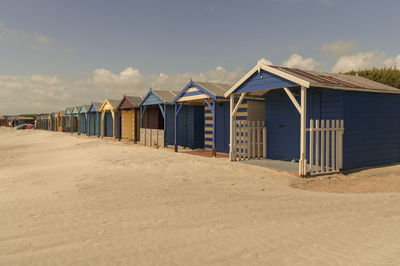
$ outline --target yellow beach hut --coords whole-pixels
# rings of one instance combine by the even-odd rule
[[[111,137],[115,139],[117,135],[118,125],[118,121],[117,117],[118,113],[118,105],[120,101],[119,100],[115,100],[105,99],[99,111],[101,114],[101,132],[100,136],[101,138],[106,137]]]

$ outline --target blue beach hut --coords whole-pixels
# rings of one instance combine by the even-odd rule
[[[266,135],[262,138],[266,145],[266,157],[270,159],[299,162],[299,175],[316,174],[336,172],[342,169],[348,169],[395,163],[400,162],[400,90],[362,77],[339,74],[317,72],[285,67],[271,66],[260,62],[224,94],[233,103],[230,114],[230,142],[232,146],[230,150],[231,160],[236,160],[238,142],[234,139],[238,136],[235,121],[237,106],[244,97],[253,97],[264,101],[265,105],[263,110],[265,117]]]
[[[102,103],[94,102],[92,102],[88,110],[88,127],[87,136],[96,135],[94,136],[100,137],[100,132],[101,128],[100,124],[101,116],[100,109],[102,105]]]
[[[152,145],[156,144],[160,146],[174,145],[174,128],[175,120],[178,119],[181,123],[185,125],[180,132],[182,137],[177,144],[195,149],[203,147],[203,142],[195,136],[204,129],[198,127],[198,121],[204,117],[204,113],[203,109],[197,106],[186,107],[182,109],[182,114],[176,118],[174,114],[174,106],[172,102],[179,92],[175,91],[155,90],[150,89],[139,105],[141,118],[140,119],[141,128],[140,131],[140,142],[145,145]]]
[[[198,126],[201,130],[195,136],[198,142],[202,142],[202,147],[207,150],[210,150],[213,156],[215,156],[217,152],[224,153],[228,153],[229,149],[229,111],[230,106],[229,99],[225,98],[224,94],[231,88],[231,84],[193,81],[191,80],[178,94],[172,102],[175,106],[175,116],[178,116],[184,107],[199,106],[202,108],[204,113],[202,117],[196,118]],[[182,136],[180,132],[186,126],[176,119],[175,128],[175,143],[178,144]],[[247,108],[241,106],[239,119],[245,119],[247,115]],[[175,149],[177,152],[177,145],[175,145]]]
[[[88,116],[90,105],[83,105],[79,107],[79,108],[77,116],[78,116],[78,134],[80,135],[81,133],[88,134],[89,125]]]

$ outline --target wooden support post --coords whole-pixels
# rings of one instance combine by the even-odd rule
[[[262,121],[263,135],[263,158],[266,159],[267,159],[267,129],[265,125],[265,121]]]
[[[164,116],[163,114],[164,122],[164,145],[162,146],[167,147],[167,138],[166,140],[167,134],[166,135],[167,131],[167,104],[165,104],[163,105],[164,113],[163,111]]]
[[[100,112],[97,111],[96,113],[97,119],[97,137],[99,138],[101,134],[102,122],[101,124],[102,119],[101,121],[101,116]]]
[[[310,121],[310,132],[309,130],[310,138],[310,146],[309,151],[310,157],[309,161],[310,167],[310,174],[312,174],[314,170],[314,121],[312,118]]]
[[[233,114],[234,108],[234,94],[231,94],[230,97],[230,133],[229,152],[229,157],[230,161],[233,161],[234,151],[235,147],[234,138],[234,112]]]
[[[306,117],[307,119],[306,107],[307,91],[306,87],[302,86],[301,89],[301,111],[300,116],[301,114],[300,121],[300,154],[299,171],[299,175],[303,177],[307,175],[306,168]]]
[[[213,114],[213,130],[212,128],[213,134],[213,138],[212,153],[212,157],[216,157],[216,100],[213,100],[212,110]]]
[[[230,94],[230,143],[229,156],[231,161],[237,160],[236,159],[236,150],[237,146],[236,135],[237,130],[236,117],[236,113],[246,94],[247,93],[242,93],[236,106],[235,107],[234,98],[234,94]],[[239,142],[239,146],[240,148],[240,144]]]
[[[329,152],[330,148],[329,142],[330,140],[330,120],[326,120],[326,143],[325,141],[326,145],[325,149],[326,153],[326,170],[324,171],[328,172],[331,170],[329,170],[330,168],[330,150]]]
[[[112,117],[113,121],[113,140],[117,139],[116,138],[116,119],[114,110],[111,110]]]
[[[316,120],[316,124],[315,126],[316,130],[315,143],[316,150],[315,157],[316,173],[319,173],[320,171],[320,163],[319,159],[320,149],[319,147],[320,143],[320,137],[319,139],[320,133],[320,127],[319,120]]]
[[[86,126],[85,124],[86,130],[86,134],[88,137],[89,131],[89,116],[88,115],[90,114],[86,113],[85,112]]]
[[[90,122],[92,117],[92,113],[90,111],[88,114],[88,127],[87,136],[90,136]]]
[[[100,136],[103,140],[104,134],[104,119],[105,111],[102,111],[101,114],[101,123],[100,121],[101,125]]]
[[[122,116],[120,111],[117,112],[118,129],[118,140],[121,141],[122,135]]]
[[[176,101],[175,105],[175,109],[174,120],[175,121],[174,126],[174,146],[175,146],[174,148],[175,152],[178,152],[178,147],[177,143],[178,133],[177,131],[178,127],[178,121],[177,116],[178,108],[178,104]]]

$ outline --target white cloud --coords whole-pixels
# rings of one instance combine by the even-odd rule
[[[371,51],[369,52],[361,52],[355,55],[345,56],[341,57],[337,62],[332,69],[332,72],[336,73],[343,72],[347,72],[353,70],[357,71],[358,70],[387,67],[388,68],[395,67],[400,68],[400,54],[395,57],[387,57],[385,53],[381,51]]]
[[[261,57],[260,62],[266,65],[273,65],[273,63],[271,61],[264,58],[262,58]]]
[[[92,101],[102,101],[106,98],[120,100],[124,94],[135,96],[136,95],[140,96],[145,94],[149,88],[165,90],[181,90],[191,79],[201,81],[220,82],[233,84],[245,74],[240,68],[230,72],[219,66],[214,69],[201,73],[183,73],[171,75],[164,73],[156,75],[145,76],[137,69],[129,67],[118,73],[114,73],[106,69],[96,69],[87,78],[80,80],[76,80],[66,79],[55,76],[36,75],[28,76],[0,76],[0,114],[38,113],[62,110],[69,106],[73,106],[83,104],[88,104]]]
[[[228,83],[233,84],[241,78],[245,73],[239,68],[231,72],[226,71],[223,67],[217,66],[216,68],[207,72],[195,74],[196,73],[182,73],[170,76],[164,73],[160,73],[159,75],[153,75],[151,78],[151,87],[155,89],[175,90],[179,90],[183,88],[191,79],[199,81],[206,81],[220,83]]]
[[[359,44],[355,41],[346,41],[341,40],[331,43],[327,43],[323,45],[322,46],[321,48],[322,52],[328,55],[333,57],[338,58],[342,56],[351,54],[355,52],[359,49]]]
[[[54,42],[49,36],[37,33],[31,33],[14,29],[7,27],[5,23],[0,20],[0,40],[4,41],[11,42],[20,46],[26,46],[37,51],[42,51]]]
[[[294,54],[290,56],[289,59],[282,62],[282,65],[288,67],[298,68],[306,70],[314,70],[316,66],[318,66],[320,63],[316,61],[312,58],[311,57],[307,58],[303,58],[303,57],[297,54]]]

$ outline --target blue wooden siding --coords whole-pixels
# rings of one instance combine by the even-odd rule
[[[230,103],[228,102],[224,102],[220,103],[217,103],[216,110],[216,151],[219,152],[229,153],[229,144],[230,138],[229,139],[230,118],[230,109],[229,111]]]
[[[266,94],[265,115],[265,120],[267,128],[267,158],[289,161],[293,159],[299,159],[300,149],[300,115],[287,95],[282,89],[277,89]],[[307,126],[308,128],[310,119],[343,119],[343,91],[336,90],[312,88],[307,91]],[[292,90],[298,102],[300,103],[300,88]],[[309,137],[307,133],[307,148],[306,152],[308,158],[309,148]]]
[[[235,90],[235,92],[242,92],[257,91],[261,90],[278,88],[295,86],[296,84],[292,82],[280,77],[268,72],[267,72],[263,70],[262,69],[260,73],[255,73]]]
[[[79,130],[82,133],[86,133],[87,127],[86,115],[84,114],[79,114],[78,124]]]
[[[96,112],[92,112],[90,113],[89,114],[89,131],[90,135],[95,135],[99,136],[100,134],[100,123],[99,121],[100,113]]]
[[[400,162],[400,95],[352,92],[344,92],[344,119],[345,123],[343,164],[344,168],[357,168],[361,167],[396,163]]]
[[[177,143],[178,145],[188,147],[192,149],[203,148],[204,137],[203,133],[204,123],[204,111],[202,106],[187,106],[183,105],[178,115],[178,138]],[[175,111],[173,105],[167,105],[167,138],[166,136],[167,145],[171,145],[174,144],[174,115]]]
[[[106,112],[104,116],[104,136],[107,137],[113,137],[113,120],[111,112]]]
[[[212,149],[213,133],[213,124],[212,113],[207,104],[204,108],[204,148],[211,149]]]
[[[141,104],[142,105],[154,105],[163,104],[164,102],[160,99],[151,91],[151,92],[148,93],[148,94]]]
[[[96,128],[97,113],[93,112],[94,113],[89,113],[89,134],[92,135],[97,135],[97,126]]]
[[[356,92],[314,88],[308,90],[307,101],[307,128],[311,119],[335,120],[343,118],[345,125],[343,140],[343,168],[348,169],[395,163],[400,162],[400,95],[382,94],[362,92]],[[265,107],[268,136],[267,142],[268,152],[268,158],[284,160],[299,159],[299,123],[300,117],[287,95],[281,90],[275,90],[266,94],[266,103]],[[307,158],[309,151],[309,137],[307,133]],[[294,94],[299,94],[297,89]]]
[[[286,94],[283,90],[275,90],[266,94],[265,99],[265,121],[267,129],[267,157],[271,159],[290,161],[299,158],[299,146],[300,130],[299,125],[300,115]]]

